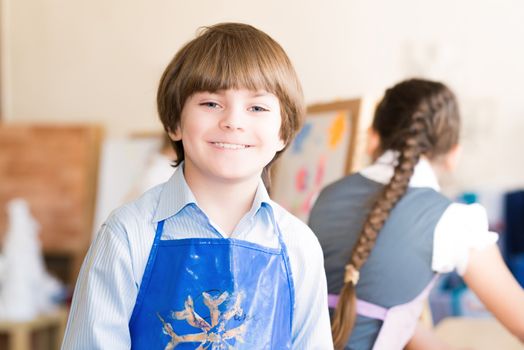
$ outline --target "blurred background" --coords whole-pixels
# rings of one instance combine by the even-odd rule
[[[27,185],[18,192],[21,175],[47,167],[60,169],[65,162],[76,165],[77,174],[64,185],[56,184],[59,193],[74,192],[71,202],[58,205],[62,217],[79,216],[79,221],[48,232],[43,222],[41,236],[51,237],[41,244],[46,267],[66,285],[61,300],[67,303],[78,268],[92,236],[112,209],[129,199],[135,185],[140,179],[151,155],[160,147],[162,130],[155,108],[156,89],[162,71],[178,49],[195,35],[199,27],[227,21],[248,23],[266,32],[281,44],[291,58],[302,81],[307,103],[311,104],[363,97],[376,101],[385,89],[402,79],[415,76],[443,81],[455,91],[460,102],[463,119],[463,156],[458,171],[443,179],[443,191],[451,197],[468,202],[479,201],[487,207],[491,226],[502,234],[501,246],[507,254],[507,198],[524,190],[524,162],[521,154],[524,147],[524,105],[523,101],[524,63],[524,2],[517,0],[452,1],[388,0],[269,0],[256,2],[243,0],[147,1],[98,0],[86,1],[44,0],[0,0],[0,126],[0,188],[0,240],[8,229],[7,202],[13,198],[36,192]],[[0,320],[0,349],[36,349],[34,330],[44,330],[37,343],[40,349],[57,347],[67,309],[43,323],[29,323],[26,333],[33,334],[26,346],[23,339],[15,346],[12,322]],[[479,314],[466,307],[465,292],[437,296],[436,314],[457,316]],[[45,142],[59,139],[57,128],[69,128],[64,137],[71,146],[54,146],[55,153],[70,156],[52,161],[53,156],[32,154]],[[511,239],[509,262],[516,274],[523,273],[522,252],[515,248],[524,238]],[[45,220],[45,207],[53,207],[53,202],[39,203],[29,195],[29,209],[39,221]],[[44,188],[58,177],[50,170],[40,176]],[[17,164],[12,154],[25,161]],[[23,139],[30,145],[20,146]]]

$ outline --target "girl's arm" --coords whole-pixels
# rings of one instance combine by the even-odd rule
[[[437,224],[435,231],[432,266],[433,270],[437,272],[448,272],[456,268],[458,273],[462,276],[468,286],[479,298],[487,308],[507,329],[524,342],[524,292],[506,266],[496,245],[497,235],[489,231],[488,218],[484,207],[478,204],[469,205],[454,203],[449,206]]]
[[[474,292],[484,304],[491,313],[514,335],[524,342],[524,292],[505,264],[496,244],[493,244],[481,250],[471,249],[470,252],[467,266],[463,277],[466,283]]]
[[[404,350],[455,350],[455,348],[447,344],[436,336],[436,334],[431,330],[423,326],[419,322],[413,336],[406,346]]]

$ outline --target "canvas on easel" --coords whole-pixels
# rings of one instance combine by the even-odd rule
[[[296,137],[277,161],[272,174],[271,195],[274,200],[300,219],[306,222],[311,208],[320,190],[328,184],[337,180],[357,169],[362,162],[362,145],[365,132],[362,133],[362,116],[364,107],[362,99],[351,99],[332,103],[316,104],[308,107],[304,125]]]

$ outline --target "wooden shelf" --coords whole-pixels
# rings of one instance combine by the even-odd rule
[[[59,309],[55,312],[46,315],[42,315],[31,321],[23,322],[14,322],[0,321],[0,349],[11,350],[56,350],[60,349],[61,344],[67,320],[68,313],[66,307]]]

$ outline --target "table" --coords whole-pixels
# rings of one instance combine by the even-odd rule
[[[0,321],[0,349],[5,350],[56,350],[60,349],[68,314],[66,307],[59,309],[52,313],[41,315],[35,319],[30,321],[22,322]]]
[[[514,350],[520,350],[524,349],[524,344],[520,343],[518,339],[507,330],[494,318],[477,318],[455,317],[448,317],[439,322],[434,328],[436,336],[451,345],[468,349],[481,350],[491,350],[495,349]]]

